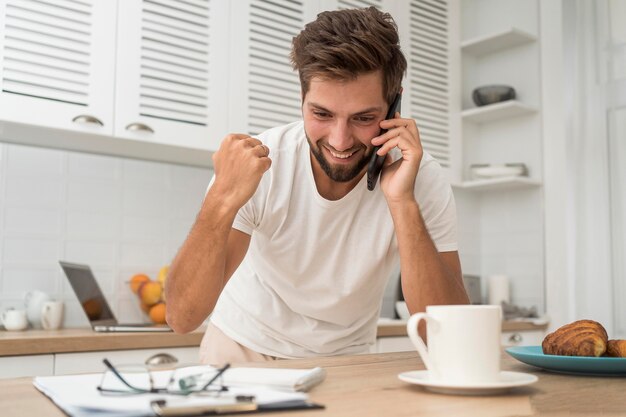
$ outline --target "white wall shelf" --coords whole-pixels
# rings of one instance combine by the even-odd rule
[[[500,50],[514,47],[537,40],[537,36],[516,28],[512,28],[505,31],[477,37],[462,42],[461,47],[462,51],[474,56],[480,56],[495,52]]]
[[[509,100],[507,101],[465,110],[461,113],[463,120],[475,123],[483,123],[502,119],[512,117],[531,114],[539,111],[535,106],[528,105],[516,100]]]
[[[543,184],[539,181],[525,177],[514,176],[512,177],[506,177],[490,179],[465,181],[461,183],[453,183],[451,184],[453,188],[476,191],[510,190],[524,188],[532,188],[539,187]]]

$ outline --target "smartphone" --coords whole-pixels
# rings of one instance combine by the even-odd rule
[[[382,147],[380,145],[375,147],[368,166],[367,175],[367,184],[368,190],[373,191],[380,175],[386,156],[381,156],[377,155],[377,151]],[[398,93],[395,97],[386,115],[385,120],[394,118],[396,112],[399,112],[401,108],[401,93]],[[380,129],[379,136],[385,133],[388,130]]]

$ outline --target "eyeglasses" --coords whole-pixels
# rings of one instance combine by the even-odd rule
[[[109,395],[131,395],[151,393],[158,393],[176,395],[205,395],[218,396],[222,393],[229,389],[221,383],[221,377],[230,366],[230,363],[216,370],[201,366],[193,366],[177,367],[168,369],[147,367],[143,365],[127,365],[115,367],[105,358],[103,362],[107,369],[103,374],[101,381],[97,388],[101,393]]]

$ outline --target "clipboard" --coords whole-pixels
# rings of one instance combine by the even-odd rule
[[[205,405],[180,405],[168,406],[167,400],[157,400],[150,403],[152,409],[157,416],[162,417],[190,417],[195,416],[218,415],[244,414],[268,412],[296,410],[315,410],[324,409],[325,406],[313,403],[303,400],[296,400],[276,402],[264,404],[257,404],[253,397],[246,397],[244,398],[236,398],[235,402],[223,404]]]

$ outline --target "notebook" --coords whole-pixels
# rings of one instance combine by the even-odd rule
[[[148,323],[119,323],[115,317],[98,284],[89,266],[85,265],[60,261],[59,262],[67,277],[94,331],[99,332],[166,332],[173,331],[166,325],[160,325]]]

